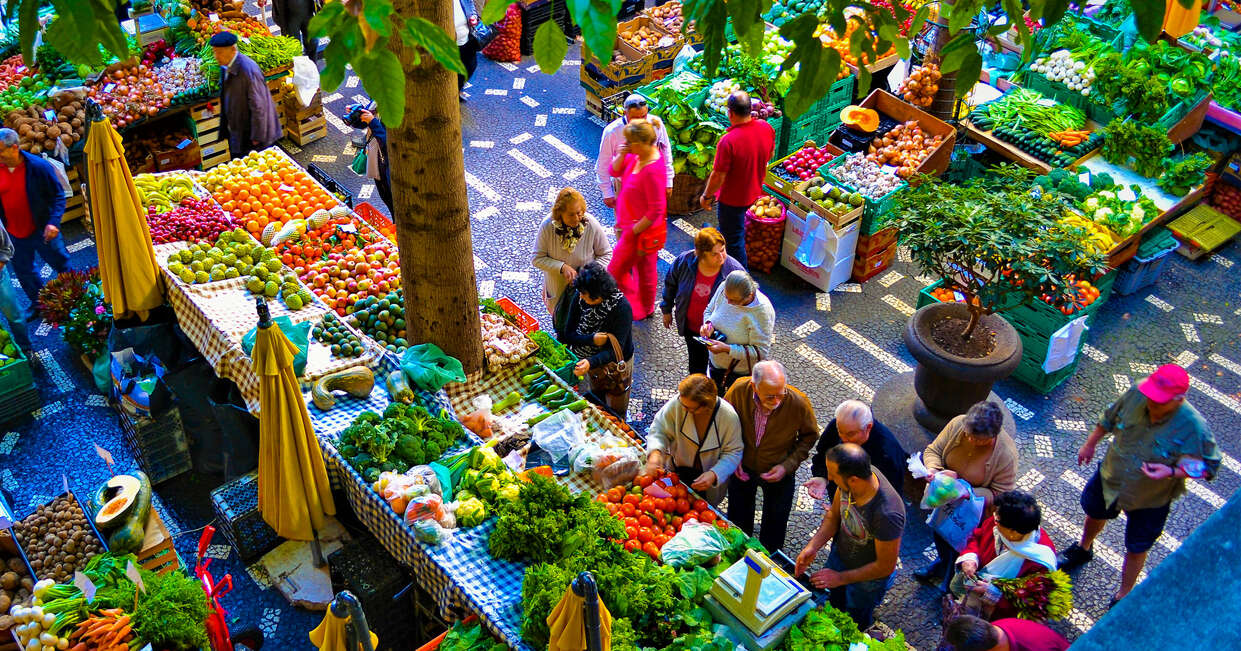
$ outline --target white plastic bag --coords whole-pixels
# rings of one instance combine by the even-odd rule
[[[809,213],[806,218],[806,232],[794,255],[795,259],[807,268],[814,269],[820,267],[826,259],[829,245],[829,229],[820,216],[814,213]]]
[[[694,521],[683,526],[680,531],[661,548],[661,559],[664,564],[677,568],[702,564],[720,554],[728,548],[728,542],[715,526]]]
[[[928,517],[927,524],[959,552],[964,549],[970,535],[979,524],[985,508],[985,499],[975,494],[969,484],[960,480],[956,480],[965,486],[965,497],[942,505],[934,509]]]
[[[315,63],[305,56],[295,56],[292,62],[292,82],[295,88],[298,99],[302,107],[308,107],[313,100],[316,93],[320,88],[320,76],[319,71]]]
[[[558,411],[550,417],[536,424],[532,430],[532,441],[549,454],[555,463],[566,460],[572,450],[582,445],[585,440],[585,428],[579,414],[566,409]]]

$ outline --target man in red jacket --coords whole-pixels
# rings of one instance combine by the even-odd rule
[[[31,318],[37,313],[38,295],[43,283],[34,265],[36,253],[57,273],[65,271],[68,267],[69,256],[60,233],[60,226],[65,206],[65,194],[52,164],[40,157],[21,150],[18,133],[10,129],[0,127],[0,220],[12,243],[13,250],[9,264],[31,304],[30,312]]]
[[[984,592],[988,578],[1014,578],[1034,573],[1054,571],[1057,567],[1054,545],[1047,533],[1040,527],[1041,511],[1034,497],[1022,491],[1012,491],[996,496],[994,515],[986,519],[973,531],[961,553],[956,560],[958,571],[951,585],[954,592],[960,594],[974,590]],[[1016,611],[1002,597],[992,610],[991,619],[997,619],[1016,616]]]
[[[748,265],[745,247],[744,216],[746,211],[762,193],[761,185],[774,149],[775,136],[773,128],[764,120],[752,117],[752,100],[744,91],[736,91],[729,96],[727,103],[731,125],[718,144],[712,172],[700,200],[703,210],[708,209],[718,193],[717,213],[720,230],[725,237],[727,254],[738,261],[744,267]]]

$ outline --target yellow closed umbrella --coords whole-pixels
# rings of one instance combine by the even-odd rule
[[[260,379],[260,442],[258,476],[258,507],[264,519],[281,537],[293,540],[316,541],[315,532],[323,528],[326,516],[335,514],[328,476],[293,366],[297,349],[278,327],[273,327],[265,303],[259,305],[260,320],[252,353],[253,368]]]
[[[136,314],[145,321],[150,311],[164,302],[162,277],[158,269],[145,213],[126,162],[121,138],[107,118],[99,114],[98,119],[91,124],[85,148],[88,165],[88,182],[103,293],[118,319]]]
[[[597,602],[598,613],[599,645],[598,649],[592,648],[584,610],[586,598],[577,594],[570,586],[546,619],[550,631],[548,651],[605,651],[610,648],[612,616],[601,600]]]
[[[309,634],[311,643],[321,651],[346,651],[348,647],[347,637],[348,633],[346,629],[349,622],[349,616],[342,617],[337,616],[330,607],[326,612],[323,621],[313,630]],[[370,648],[377,648],[378,638],[373,632],[369,632],[370,642]],[[361,644],[347,651],[357,651],[363,646]]]

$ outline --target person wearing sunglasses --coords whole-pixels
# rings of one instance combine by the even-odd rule
[[[605,127],[602,134],[596,168],[597,183],[604,202],[610,208],[615,209],[620,188],[620,178],[612,175],[612,162],[626,141],[623,130],[631,121],[647,119],[649,109],[646,98],[637,94],[629,94],[623,103],[624,113]],[[663,159],[662,163],[666,171],[666,194],[670,195],[675,174],[670,141],[666,130],[662,123],[652,123],[656,136],[655,145]]]
[[[975,495],[985,500],[984,518],[990,514],[996,495],[1016,489],[1018,454],[1013,437],[1003,429],[1003,412],[995,402],[983,401],[972,405],[967,413],[953,418],[922,454],[923,463],[931,474],[928,480],[940,474],[965,481],[972,487]],[[939,556],[932,565],[914,574],[918,580],[946,591],[953,572],[952,561],[956,559],[959,550],[937,533],[933,535]]]

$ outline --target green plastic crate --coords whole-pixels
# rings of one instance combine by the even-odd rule
[[[1041,367],[1041,362],[1028,361],[1024,358],[1010,377],[1027,385],[1039,393],[1044,395],[1049,393],[1074,375],[1080,360],[1080,356],[1074,362],[1062,369],[1050,374],[1045,373]]]
[[[22,351],[18,348],[18,357],[0,368],[0,395],[5,395],[27,389],[33,386],[33,376],[29,361]]]
[[[1088,317],[1087,325],[1092,323],[1094,316],[1110,297],[1117,275],[1116,270],[1104,275],[1094,283],[1100,292],[1099,298],[1093,303],[1068,315],[1064,314],[1058,309],[1036,298],[1024,304],[1005,311],[1004,316],[1015,326],[1019,325],[1028,331],[1048,338],[1071,321],[1084,315]]]
[[[889,214],[894,207],[897,194],[909,186],[906,182],[902,181],[898,187],[886,195],[876,200],[863,195],[865,199],[863,215],[863,234],[869,235],[879,231],[887,225],[880,220]],[[831,173],[831,169],[843,163],[848,153],[841,155],[819,168],[819,173],[829,180],[852,193],[858,191],[848,184],[839,180]]]
[[[798,149],[808,140],[812,140],[821,145],[825,143],[833,131],[841,124],[839,112],[853,101],[855,76],[850,75],[835,82],[829,89],[828,93],[797,118],[785,118],[778,136],[777,150],[781,158]]]

